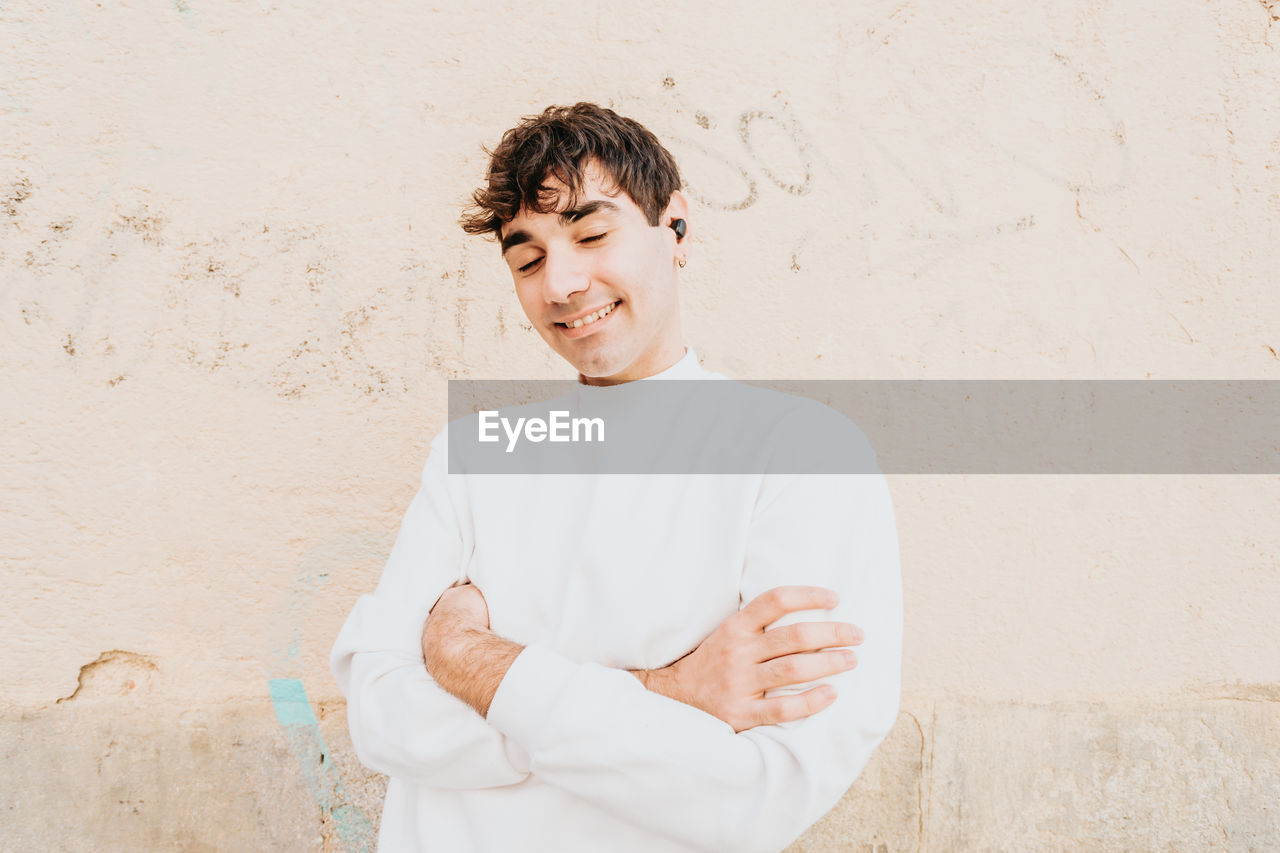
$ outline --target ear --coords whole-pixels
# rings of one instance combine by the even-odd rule
[[[674,220],[681,219],[685,221],[685,236],[676,242],[685,243],[688,239],[690,227],[689,220],[689,204],[685,195],[677,189],[672,195],[670,200],[660,219],[659,225],[664,228],[670,229]],[[674,231],[671,236],[675,237]]]

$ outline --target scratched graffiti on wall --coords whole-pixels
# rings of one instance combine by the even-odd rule
[[[193,230],[144,186],[149,160],[138,155],[82,208],[70,211],[42,201],[58,188],[62,160],[0,176],[0,300],[6,317],[62,364],[91,370],[112,387],[177,366],[235,384],[266,388],[285,401],[338,393],[374,400],[422,393],[437,376],[457,376],[458,366],[508,345],[550,359],[530,334],[508,337],[512,299],[497,264],[474,276],[472,253],[485,250],[460,233],[450,235],[429,260],[410,238],[388,244],[387,258],[370,266],[337,223],[276,216]],[[888,74],[866,99],[876,110],[823,115],[783,93],[738,104],[703,104],[668,76],[653,90],[612,97],[613,106],[661,116],[657,129],[680,161],[690,199],[724,224],[719,238],[733,244],[735,216],[750,214],[752,242],[759,242],[761,216],[771,218],[766,247],[791,274],[836,268],[851,279],[887,273],[921,275],[937,264],[990,241],[1014,239],[1044,222],[1008,185],[1037,179],[1072,200],[1083,227],[1101,231],[1089,218],[1089,200],[1124,188],[1134,168],[1125,125],[1095,77],[1065,53],[1046,44],[1037,77],[1053,84],[1047,100],[1071,101],[1071,139],[1029,125],[1002,135],[974,121],[923,77]],[[1005,167],[982,175],[1000,187],[967,176],[976,160]],[[109,150],[98,154],[108,160],[125,155]],[[689,276],[707,275],[695,265]]]
[[[472,326],[470,345],[483,348],[490,341],[473,329],[501,329],[501,290],[488,300],[483,287],[468,288],[465,252],[436,263],[421,261],[412,245],[403,247],[404,259],[373,288],[358,279],[363,262],[334,248],[345,239],[331,227],[286,221],[236,221],[211,232],[191,233],[157,200],[141,189],[122,189],[71,214],[51,212],[40,196],[51,188],[37,175],[22,174],[0,183],[0,225],[6,228],[0,248],[0,305],[18,340],[41,349],[54,363],[92,372],[111,387],[179,369],[242,386],[265,387],[283,399],[302,399],[325,393],[378,400],[421,390],[432,369],[443,374],[468,345],[466,325]]]
[[[1061,51],[1045,44],[1037,77],[1054,84],[1041,98],[1060,112],[1070,110],[1072,120],[1051,115],[1044,121],[1051,127],[1061,121],[1062,130],[1047,134],[1030,119],[1014,134],[1002,135],[975,122],[948,98],[932,89],[927,77],[890,75],[881,85],[874,115],[842,114],[838,120],[844,136],[840,148],[819,141],[806,128],[816,118],[801,114],[784,91],[775,92],[768,102],[737,109],[715,108],[685,96],[675,78],[661,80],[663,133],[681,166],[688,196],[710,209],[735,214],[760,205],[766,191],[778,193],[767,202],[783,219],[794,210],[780,201],[787,196],[805,198],[801,224],[780,241],[780,250],[789,251],[792,272],[801,271],[800,254],[816,234],[829,238],[828,243],[846,242],[870,225],[886,232],[883,243],[906,247],[895,251],[852,253],[860,276],[897,269],[919,274],[952,255],[991,240],[1010,237],[1036,227],[1036,211],[1019,202],[1007,209],[991,208],[992,198],[1009,185],[1040,179],[1072,199],[1082,220],[1081,199],[1114,194],[1132,181],[1133,157],[1123,120],[1092,75]],[[654,98],[652,93],[620,93],[611,100],[615,108],[651,111]],[[993,164],[992,187],[961,178],[977,164]],[[906,217],[900,212],[880,223],[882,203],[891,197],[895,205],[907,205]]]

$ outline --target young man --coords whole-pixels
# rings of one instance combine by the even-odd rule
[[[332,669],[346,696],[352,739],[364,764],[390,776],[380,831],[380,850],[518,851],[779,851],[837,802],[896,720],[901,646],[901,597],[895,525],[885,481],[877,476],[468,476],[447,474],[447,429],[435,441],[377,592],[359,599],[333,650]],[[689,209],[673,159],[652,134],[635,122],[588,103],[526,119],[502,137],[465,229],[497,236],[527,319],[594,395],[626,393],[627,383],[652,379],[711,379],[681,336],[676,279],[689,254]],[[802,417],[790,426],[794,440],[804,440]],[[849,424],[848,441],[863,440]]]

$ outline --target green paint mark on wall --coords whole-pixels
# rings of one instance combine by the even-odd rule
[[[270,694],[277,717],[289,737],[291,749],[300,764],[305,779],[323,813],[331,817],[343,844],[349,853],[372,853],[374,844],[372,824],[362,810],[346,801],[345,788],[340,774],[327,749],[301,680],[293,678],[269,679]]]

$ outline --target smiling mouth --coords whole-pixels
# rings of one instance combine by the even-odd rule
[[[561,328],[580,328],[596,322],[611,313],[618,304],[620,300],[615,301],[586,316],[570,322],[558,322],[554,324]]]

